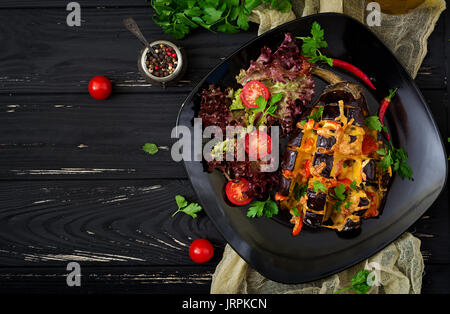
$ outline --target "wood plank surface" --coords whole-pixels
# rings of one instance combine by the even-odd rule
[[[124,17],[133,16],[141,27],[145,35],[150,39],[168,38],[151,19],[152,8],[88,8],[83,10],[82,27],[68,27],[65,23],[67,12],[55,9],[40,9],[37,15],[35,9],[12,10],[4,9],[0,11],[4,18],[0,19],[0,37],[8,38],[7,43],[0,52],[2,67],[0,78],[0,93],[8,94],[21,93],[85,93],[89,79],[96,75],[106,75],[113,81],[116,93],[123,92],[133,93],[162,91],[161,87],[152,85],[143,79],[137,69],[137,61],[141,47],[139,42],[123,26],[121,22]],[[177,86],[168,88],[166,92],[187,92],[216,65],[220,62],[220,58],[227,56],[255,36],[255,24],[250,31],[237,34],[215,34],[201,30],[196,30],[185,39],[178,42],[188,51],[189,68],[184,79]],[[435,48],[424,62],[417,79],[424,88],[443,88],[445,73],[438,60],[442,60],[444,47],[442,22],[440,22],[430,41]]]
[[[0,265],[4,266],[47,265],[66,265],[70,260],[79,261],[84,264],[131,265],[192,265],[187,251],[191,242],[197,238],[207,237],[217,248],[213,264],[219,261],[224,241],[204,212],[195,219],[183,213],[171,216],[177,209],[175,195],[180,194],[190,201],[197,201],[191,185],[185,180],[97,180],[77,181],[0,182]]]
[[[172,144],[171,131],[175,127],[178,111],[186,95],[181,93],[158,94],[115,94],[107,102],[95,101],[87,93],[76,97],[71,94],[0,96],[0,169],[0,180],[12,179],[27,180],[39,179],[130,178],[186,178],[183,165],[172,160],[170,150]],[[160,146],[160,152],[152,156],[144,153],[141,148],[145,142],[152,142]]]
[[[144,80],[137,69],[137,61],[142,47],[140,43],[122,24],[122,19],[128,16],[133,16],[147,38],[155,40],[169,37],[151,20],[152,8],[126,8],[122,9],[112,8],[83,8],[82,27],[68,27],[66,23],[66,10],[46,9],[0,10],[0,38],[5,38],[5,44],[0,51],[0,60],[2,60],[2,70],[0,76],[0,93],[6,94],[25,93],[80,93],[85,94],[89,80],[96,75],[105,75],[111,79],[116,93],[126,92],[130,93],[163,91],[160,86],[154,86]],[[198,81],[220,62],[220,58],[228,55],[255,36],[253,31],[236,34],[216,34],[196,29],[187,39],[178,42],[187,51],[188,69],[185,78],[176,86],[165,89],[165,93],[180,92],[189,92]]]
[[[189,69],[183,81],[177,86],[162,89],[143,80],[135,67],[141,44],[120,23],[124,17],[133,15],[148,38],[168,37],[150,20],[153,12],[148,3],[142,0],[80,0],[82,8],[82,28],[71,28],[66,25],[66,1],[2,0],[0,4],[0,101],[0,293],[208,293],[212,274],[221,257],[225,241],[204,212],[195,220],[183,214],[171,217],[176,208],[175,195],[181,194],[191,201],[197,201],[182,164],[171,161],[169,148],[173,142],[170,132],[175,123],[179,106],[196,83],[225,57],[256,35],[256,25],[247,32],[230,35],[196,31],[179,43],[188,50]],[[422,242],[421,248],[426,266],[422,293],[450,293],[450,220],[447,188],[430,209],[410,229]],[[445,11],[429,40],[429,51],[416,80],[433,114],[444,139],[448,138],[449,104],[448,90],[450,22]],[[195,265],[187,255],[189,242],[198,237],[210,238],[217,250],[213,260],[203,265]],[[114,95],[104,103],[92,100],[86,92],[88,80],[95,75],[106,75],[114,81]],[[65,265],[70,261],[77,261],[82,265],[83,289],[67,288]],[[156,143],[161,151],[153,156],[147,155],[139,148],[146,142]]]

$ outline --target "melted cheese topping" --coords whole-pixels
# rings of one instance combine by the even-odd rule
[[[349,121],[345,114],[344,101],[339,101],[339,116],[333,121],[324,120],[316,122],[310,118],[304,125],[298,122],[297,127],[303,129],[303,137],[300,147],[289,147],[297,152],[297,157],[294,169],[290,174],[291,182],[288,198],[281,201],[281,207],[290,210],[292,215],[294,206],[304,216],[306,211],[318,214],[323,214],[322,226],[340,231],[344,229],[349,220],[355,224],[359,224],[361,217],[366,218],[377,216],[379,207],[384,194],[385,189],[381,189],[381,170],[377,168],[377,187],[365,185],[367,178],[363,168],[370,162],[371,157],[362,154],[362,148],[364,135],[368,134],[377,139],[377,132],[354,124],[353,118]],[[299,198],[293,193],[296,186],[306,186],[313,191],[313,181],[318,181],[325,185],[327,194],[324,210],[318,211],[307,208],[308,196],[304,195]],[[313,167],[314,156],[318,152],[333,155],[333,164],[329,179],[321,176],[322,171],[328,166],[323,162]],[[335,137],[336,143],[330,148],[317,148],[317,139],[319,135],[326,138]],[[337,200],[333,193],[335,187],[341,184],[346,185],[345,200]],[[369,201],[368,205],[359,207],[361,198]],[[354,190],[348,187],[351,182],[358,187]]]

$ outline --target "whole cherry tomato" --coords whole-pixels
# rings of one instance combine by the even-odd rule
[[[242,178],[239,180],[233,180],[228,182],[225,189],[227,197],[231,203],[238,206],[242,206],[246,205],[252,201],[252,198],[247,197],[244,192],[247,192],[249,188],[249,183],[246,179]]]
[[[98,100],[103,100],[107,99],[110,95],[112,90],[112,86],[110,80],[107,78],[103,76],[97,76],[93,78],[92,78],[90,82],[88,87],[90,95],[95,99]]]
[[[212,245],[209,240],[203,239],[195,239],[191,244],[189,248],[189,255],[192,260],[197,263],[204,263],[210,260],[212,257],[214,253],[214,249]]]

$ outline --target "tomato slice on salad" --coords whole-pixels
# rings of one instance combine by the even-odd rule
[[[250,81],[246,84],[244,86],[241,92],[240,96],[243,103],[247,108],[258,108],[258,106],[255,102],[257,98],[261,96],[262,97],[266,100],[268,100],[270,94],[268,88],[262,83],[258,81],[254,80]]]
[[[256,130],[246,135],[245,140],[245,149],[247,153],[251,158],[258,159],[262,159],[271,153],[272,149],[272,143],[271,138],[265,131]]]
[[[246,179],[242,178],[240,178],[242,179],[229,181],[226,186],[226,194],[229,201],[233,204],[239,206],[243,206],[249,204],[252,200],[253,199],[248,197],[244,194],[249,190],[249,183]]]

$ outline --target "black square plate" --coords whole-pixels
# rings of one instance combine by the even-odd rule
[[[365,26],[353,19],[341,14],[327,13],[298,19],[266,33],[249,42],[225,60],[204,78],[187,98],[180,111],[177,125],[184,125],[193,130],[193,118],[198,113],[201,90],[211,84],[222,87],[236,87],[235,77],[241,68],[246,69],[251,61],[259,56],[261,48],[266,45],[274,51],[283,40],[285,32],[289,32],[297,36],[308,36],[313,22],[317,21],[325,31],[325,38],[329,44],[327,56],[345,60],[356,65],[376,80],[377,92],[364,90],[372,114],[375,114],[388,89],[398,87],[398,96],[389,109],[386,119],[395,146],[404,148],[409,154],[409,163],[413,170],[414,182],[404,180],[395,175],[382,215],[378,218],[364,221],[359,235],[351,238],[340,237],[334,231],[322,230],[315,232],[304,230],[296,238],[291,235],[291,226],[284,218],[270,219],[265,218],[251,219],[246,217],[247,208],[230,207],[224,200],[224,188],[226,181],[223,175],[216,171],[211,174],[205,172],[201,162],[185,162],[186,169],[193,186],[207,214],[234,250],[255,269],[268,278],[282,283],[301,283],[325,277],[349,267],[369,257],[386,246],[398,237],[423,215],[436,199],[444,187],[447,175],[447,158],[440,135],[429,109],[415,83],[389,49]],[[316,79],[316,96],[322,92],[325,83]],[[355,78],[339,72],[347,80],[360,83]]]

